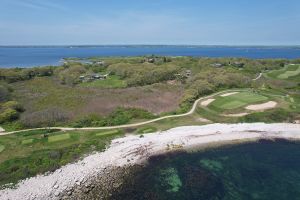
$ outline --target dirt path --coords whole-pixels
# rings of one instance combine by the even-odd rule
[[[261,73],[258,75],[259,76],[254,79],[251,80],[255,81],[261,78],[263,74],[264,73]]]
[[[213,102],[214,101],[216,100],[214,99],[208,99],[206,100],[201,102],[202,107],[203,106],[207,106]]]
[[[52,130],[54,129],[58,129],[62,131],[81,130],[106,130],[122,128],[128,128],[140,126],[148,124],[166,119],[172,118],[176,118],[183,117],[190,115],[194,113],[200,101],[212,98],[215,96],[226,93],[231,92],[238,92],[242,90],[227,90],[219,92],[218,92],[208,96],[202,97],[195,101],[190,111],[186,113],[182,114],[172,115],[165,116],[150,120],[143,122],[136,123],[123,125],[116,126],[100,127],[87,127],[81,128],[61,127],[49,127],[47,128]],[[36,130],[44,130],[45,128],[46,127],[42,128],[38,128],[22,130],[18,131],[6,132],[0,132],[0,136],[18,133],[20,132]]]

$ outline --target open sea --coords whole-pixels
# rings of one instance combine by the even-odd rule
[[[81,58],[115,56],[135,56],[152,55],[152,54],[164,56],[183,56],[206,57],[241,57],[257,59],[264,58],[282,58],[291,59],[300,58],[300,46],[290,47],[249,47],[245,46],[243,47],[215,46],[72,46],[61,46],[43,47],[39,46],[13,47],[2,47],[0,49],[0,68],[9,67],[28,67],[37,66],[58,65],[62,64],[62,59],[72,57]]]
[[[300,142],[291,142],[283,140],[271,141],[262,140],[256,143],[251,143],[234,146],[230,146],[212,149],[206,151],[193,153],[175,153],[154,157],[150,160],[148,165],[139,170],[123,184],[122,190],[113,194],[112,199],[117,200],[219,200],[293,200],[300,199]]]

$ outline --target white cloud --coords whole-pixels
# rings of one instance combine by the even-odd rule
[[[65,7],[60,4],[56,3],[55,4],[53,0],[11,0],[6,2],[9,3],[16,5],[14,6],[19,6],[28,8],[37,10],[41,10],[54,9],[64,11],[66,10],[66,7]]]

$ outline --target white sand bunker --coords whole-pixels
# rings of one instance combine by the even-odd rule
[[[274,101],[271,101],[261,104],[250,105],[246,107],[246,109],[255,111],[262,110],[270,109],[276,107],[277,103],[277,102]]]
[[[219,96],[224,97],[230,96],[236,94],[240,93],[238,92],[233,92],[229,93],[226,93],[222,95]]]
[[[201,102],[202,107],[203,106],[207,106],[214,101],[216,100],[214,99],[208,99],[206,100]]]
[[[242,117],[247,115],[250,113],[239,113],[235,114],[226,114],[222,116],[231,117]]]
[[[211,121],[207,119],[203,118],[197,118],[197,121],[200,122],[207,123],[211,123]]]
[[[4,132],[5,131],[1,126],[0,128],[0,132]]]

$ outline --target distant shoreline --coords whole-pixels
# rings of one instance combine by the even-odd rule
[[[267,49],[274,48],[293,48],[300,49],[300,45],[196,45],[190,44],[192,45],[186,44],[176,44],[172,45],[162,44],[113,44],[93,45],[79,45],[73,44],[75,45],[0,45],[0,48],[59,48],[63,47],[68,48],[72,47],[75,48],[83,48],[104,47],[126,47],[128,48],[145,47],[153,48],[158,47],[186,47],[205,48],[209,47],[216,48],[225,48],[223,47],[230,48],[263,48]]]

